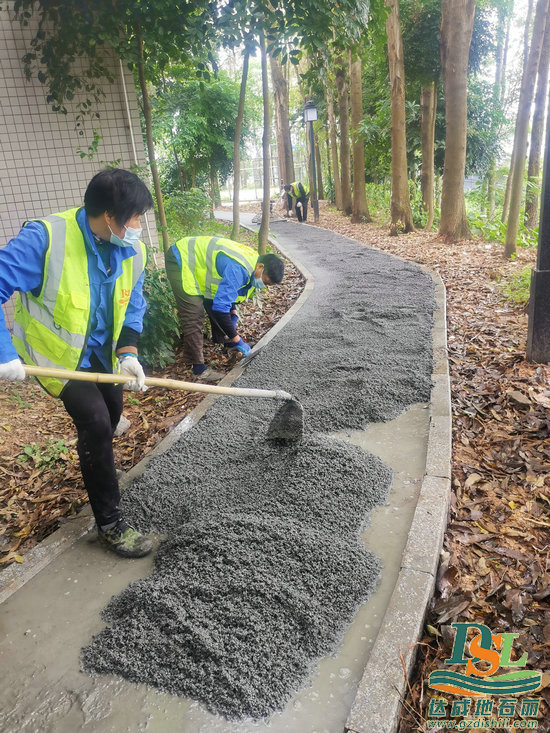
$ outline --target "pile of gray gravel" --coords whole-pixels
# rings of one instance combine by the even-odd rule
[[[107,625],[82,652],[83,667],[90,672],[112,673],[199,701],[209,710],[229,718],[264,717],[283,707],[294,691],[306,682],[319,658],[334,651],[356,611],[377,585],[381,564],[363,545],[360,535],[372,508],[386,499],[392,472],[377,458],[348,443],[327,436],[334,429],[362,427],[373,421],[392,419],[412,403],[430,399],[433,282],[416,267],[327,232],[284,224],[279,231],[292,232],[292,241],[283,241],[316,277],[315,291],[297,315],[252,362],[237,386],[283,388],[295,394],[305,405],[306,428],[303,441],[290,446],[277,446],[264,439],[278,404],[270,400],[220,398],[197,425],[187,432],[164,454],[155,459],[123,496],[126,516],[140,529],[168,535],[157,554],[153,573],[112,599],[103,613]]]

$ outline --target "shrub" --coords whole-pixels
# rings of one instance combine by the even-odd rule
[[[519,272],[512,274],[500,283],[499,288],[506,300],[519,304],[526,304],[530,296],[530,285],[532,268],[529,266],[524,268]]]
[[[168,230],[170,241],[174,242],[183,237],[195,234],[206,217],[210,206],[209,197],[200,189],[194,188],[182,193],[176,193],[163,198]]]
[[[147,308],[144,318],[144,327],[140,339],[140,359],[143,363],[152,368],[164,368],[167,364],[174,363],[174,351],[176,343],[180,335],[180,329],[174,296],[164,269],[155,269],[149,265],[147,266],[144,284],[144,296],[147,302]]]

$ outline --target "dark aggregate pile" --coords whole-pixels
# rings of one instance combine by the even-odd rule
[[[432,281],[417,268],[326,232],[286,225],[299,245],[291,247],[316,277],[316,290],[298,314],[251,363],[238,385],[284,388],[304,403],[306,428],[302,442],[282,446],[266,440],[269,424],[282,403],[271,400],[220,398],[201,421],[154,461],[123,495],[126,516],[142,531],[153,530],[167,535],[156,556],[154,572],[112,599],[103,613],[108,626],[82,651],[83,667],[90,672],[111,673],[200,701],[205,707],[228,718],[264,717],[283,707],[294,691],[306,682],[317,659],[334,651],[357,609],[377,585],[380,563],[364,546],[359,536],[371,508],[385,500],[392,474],[380,460],[357,447],[321,434],[343,427],[362,427],[374,420],[392,419],[410,404],[430,398]]]

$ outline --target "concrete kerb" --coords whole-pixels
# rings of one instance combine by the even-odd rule
[[[433,339],[434,368],[430,407],[430,423],[425,473],[403,556],[399,575],[380,629],[366,665],[345,728],[345,733],[394,733],[398,728],[402,703],[416,656],[416,644],[422,633],[426,611],[434,590],[437,570],[447,522],[451,487],[450,477],[452,436],[451,427],[451,402],[446,343],[446,312],[445,289],[441,278],[425,268],[421,268],[433,278],[436,288],[436,310],[434,316]]]
[[[57,530],[27,553],[22,564],[14,563],[0,572],[0,605],[63,552],[94,528],[95,522],[90,506],[86,505],[74,519],[70,519]],[[168,450],[181,436],[201,419],[218,397],[214,395],[208,395],[162,440],[130,470],[121,476],[119,483],[122,490],[145,471],[148,464],[152,459]],[[253,355],[270,342],[295,315],[309,297],[314,287],[314,279],[312,274],[277,244],[282,254],[293,263],[306,279],[306,283],[304,289],[296,301],[284,315],[257,343],[249,356]],[[235,367],[219,382],[219,386],[230,386],[246,370],[246,363]]]

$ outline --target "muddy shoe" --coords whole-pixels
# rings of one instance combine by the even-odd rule
[[[152,549],[152,541],[147,537],[138,532],[127,524],[123,519],[120,519],[114,527],[104,531],[98,526],[98,541],[104,546],[120,556],[132,558],[142,557],[150,553]]]
[[[210,368],[208,368],[200,374],[195,376],[193,381],[202,382],[215,382],[222,379],[227,375]]]

